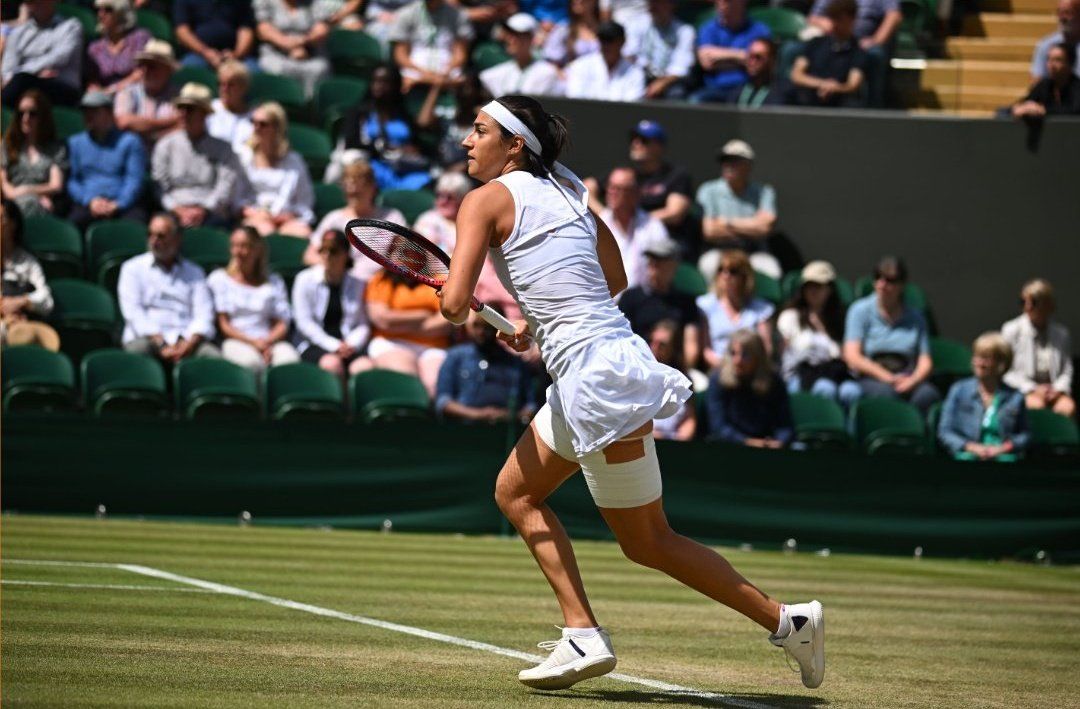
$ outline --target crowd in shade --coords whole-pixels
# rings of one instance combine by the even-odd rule
[[[64,345],[48,321],[54,302],[41,265],[24,243],[26,220],[56,216],[85,232],[100,223],[128,220],[146,226],[146,251],[122,263],[114,292],[124,324],[120,346],[170,366],[189,357],[222,358],[253,371],[301,361],[320,368],[342,381],[370,369],[389,369],[419,378],[441,417],[481,422],[529,418],[543,397],[545,376],[536,350],[515,355],[477,318],[457,329],[442,318],[435,292],[377,267],[352,247],[343,231],[351,218],[374,218],[412,227],[452,254],[458,208],[471,188],[462,147],[478,108],[494,97],[514,93],[625,101],[650,99],[732,103],[750,110],[784,103],[802,106],[879,106],[900,13],[896,0],[819,0],[808,7],[808,37],[784,45],[747,13],[746,0],[717,0],[714,13],[696,26],[681,19],[675,0],[236,0],[92,0],[96,37],[50,0],[4,3],[2,104],[12,112],[3,137],[3,343],[59,349]],[[699,396],[671,418],[655,422],[658,438],[704,438],[764,448],[797,447],[790,398],[809,393],[850,411],[866,398],[901,399],[936,422],[941,446],[956,458],[1010,460],[1021,456],[1029,440],[1026,412],[1035,408],[1075,417],[1070,333],[1055,317],[1055,288],[1040,278],[1022,285],[1022,312],[972,344],[971,377],[951,382],[935,376],[926,306],[908,297],[914,280],[901,257],[885,256],[873,268],[869,286],[856,298],[830,262],[818,259],[792,267],[778,230],[780,194],[756,173],[756,150],[744,140],[729,139],[718,149],[716,177],[695,186],[688,171],[668,156],[666,126],[644,119],[628,135],[625,159],[586,181],[593,211],[608,225],[622,252],[629,285],[617,303],[657,359],[690,375]],[[363,31],[384,58],[369,68],[361,94],[328,122],[333,150],[317,172],[291,139],[295,110],[285,101],[251,100],[251,88],[263,75],[293,78],[307,100],[332,73],[328,37],[342,31]],[[1060,3],[1061,31],[1039,44],[1032,68],[1038,83],[1009,111],[1024,120],[1076,109],[1080,12],[1075,1]],[[184,256],[184,240],[202,229],[228,234],[228,263],[208,270]],[[476,296],[513,319],[522,315],[488,262],[481,273]],[[298,242],[304,269],[282,276],[270,267],[271,239]],[[382,203],[388,192],[423,190],[434,199],[416,214]],[[135,21],[144,10],[171,16],[175,43],[156,37]],[[81,114],[82,129],[61,138],[60,111]],[[317,191],[334,185],[341,203],[319,210]],[[476,59],[480,45],[498,54],[481,69]],[[786,77],[777,72],[783,56],[792,67]]]

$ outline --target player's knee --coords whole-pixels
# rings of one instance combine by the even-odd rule
[[[627,535],[619,540],[620,547],[627,559],[637,564],[654,569],[663,569],[667,560],[669,547],[668,541],[673,533],[669,526],[663,529],[651,528],[637,531],[632,535]]]

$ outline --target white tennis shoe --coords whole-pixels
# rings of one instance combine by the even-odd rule
[[[780,638],[774,635],[769,635],[769,641],[774,645],[784,648],[786,654],[797,662],[803,684],[808,688],[817,688],[823,681],[825,669],[824,637],[825,630],[822,604],[817,601],[806,603],[787,605],[787,611],[792,629],[786,638]]]
[[[546,660],[535,667],[520,671],[518,680],[531,688],[543,690],[556,690],[568,688],[581,681],[606,674],[614,669],[617,662],[608,633],[602,629],[589,638],[572,637],[564,630],[562,639],[538,643],[539,648],[552,651]]]

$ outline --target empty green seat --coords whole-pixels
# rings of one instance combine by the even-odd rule
[[[862,450],[868,454],[892,453],[923,454],[928,452],[927,442],[924,422],[918,410],[912,405],[900,399],[872,397],[858,400],[853,407],[851,413],[856,442]]]
[[[758,7],[749,9],[748,14],[751,19],[761,22],[768,26],[775,38],[779,41],[795,40],[806,25],[806,18],[797,11],[780,7]]]
[[[62,349],[77,366],[87,353],[97,349],[113,347],[116,343],[119,327],[117,307],[113,296],[102,287],[82,280],[60,279],[49,282],[54,301],[54,309],[49,319],[59,334]]]
[[[0,372],[2,376],[3,411],[42,411],[71,410],[75,404],[75,375],[70,359],[62,353],[57,353],[35,346],[4,347],[0,356]]]
[[[382,206],[395,208],[401,211],[411,225],[423,213],[433,208],[435,203],[435,197],[433,193],[427,190],[388,190],[380,194],[379,201]]]
[[[279,103],[292,115],[304,109],[306,102],[303,87],[297,80],[290,77],[261,72],[250,75],[251,81],[248,94],[248,98],[253,105],[274,101]]]
[[[1074,457],[1080,454],[1080,432],[1073,420],[1046,409],[1028,409],[1027,414],[1028,422],[1031,435],[1031,450],[1033,454],[1061,457]]]
[[[708,285],[704,277],[694,265],[684,262],[679,262],[674,278],[673,285],[676,290],[696,296],[705,294],[708,290]]]
[[[229,251],[229,234],[222,229],[211,227],[195,227],[184,230],[181,249],[182,255],[202,267],[208,273],[216,268],[226,266],[230,258]]]
[[[95,222],[88,227],[86,234],[86,259],[88,276],[115,296],[119,270],[124,261],[145,251],[147,247],[147,225],[131,220],[104,220]]]
[[[816,396],[807,392],[798,392],[790,395],[790,404],[797,440],[802,442],[810,448],[821,449],[845,449],[850,447],[851,439],[846,429],[843,411],[836,402]]]
[[[478,42],[472,53],[472,62],[478,72],[489,68],[508,61],[510,57],[501,43],[492,41]]]
[[[85,124],[82,113],[78,110],[62,106],[53,106],[53,116],[58,140],[65,141],[70,137],[86,130]]]
[[[309,243],[307,239],[277,234],[272,234],[266,237],[266,245],[269,251],[269,259],[270,269],[280,275],[290,284],[295,275],[307,266],[303,263],[303,256]]]
[[[87,409],[97,416],[123,415],[164,416],[170,411],[164,371],[160,363],[153,358],[116,349],[90,352],[81,365],[83,399]]]
[[[69,222],[50,215],[26,217],[24,227],[23,240],[25,247],[37,257],[45,273],[47,279],[80,277],[83,270],[83,248],[81,236],[73,224]]]
[[[313,181],[320,180],[329,162],[333,146],[329,137],[323,130],[307,125],[291,123],[288,127],[288,136],[290,147],[298,153],[306,162]]]
[[[171,81],[175,86],[179,88],[188,83],[197,83],[208,87],[216,95],[219,89],[217,74],[213,70],[204,67],[190,66],[181,66],[174,74]]]
[[[930,352],[933,363],[932,381],[944,394],[955,381],[972,375],[972,369],[971,365],[972,355],[971,349],[962,343],[944,338],[936,337],[929,338]]]
[[[260,410],[255,374],[249,370],[224,359],[196,358],[181,361],[173,370],[175,396],[177,408],[181,415],[188,419],[221,418],[251,418],[258,417]]]
[[[333,29],[327,39],[327,52],[335,74],[347,74],[367,77],[374,67],[385,59],[382,47],[375,38],[361,31]]]
[[[344,207],[346,203],[345,196],[341,187],[337,184],[316,182],[314,184],[315,203],[314,208],[317,218],[321,220],[325,215],[331,211]]]
[[[320,121],[325,121],[328,114],[333,113],[340,115],[346,110],[362,101],[368,90],[368,81],[359,78],[344,76],[326,78],[318,83],[315,89],[314,102],[316,113]]]
[[[149,31],[154,38],[168,42],[172,44],[174,40],[172,23],[168,17],[156,11],[148,9],[136,9],[135,13],[136,17],[136,25]]]
[[[780,305],[783,300],[780,284],[776,279],[760,272],[755,272],[755,295],[768,301],[775,305]]]
[[[360,373],[351,378],[349,387],[352,412],[357,420],[367,423],[377,420],[409,418],[428,418],[432,417],[431,402],[423,385],[417,377],[388,370],[375,369]]]
[[[0,109],[0,133],[6,133],[7,130],[13,119],[13,111],[5,106]]]
[[[335,376],[313,364],[302,362],[271,367],[264,374],[265,407],[268,417],[277,420],[287,419],[336,420],[343,418],[343,397],[341,384]]]

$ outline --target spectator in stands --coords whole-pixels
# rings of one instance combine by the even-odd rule
[[[704,87],[691,95],[691,102],[726,102],[733,93],[737,92],[748,79],[746,64],[748,50],[753,40],[772,37],[769,28],[760,22],[749,19],[746,12],[747,0],[716,0],[717,16],[701,27],[698,37],[697,50],[697,59],[703,71]]]
[[[219,65],[217,73],[219,97],[212,101],[212,113],[207,120],[207,128],[210,135],[227,143],[237,152],[252,137],[253,129],[250,107],[247,100],[247,95],[250,84],[250,73],[243,63],[233,60],[226,60]]]
[[[570,98],[582,98],[613,101],[638,101],[645,96],[645,75],[641,68],[628,61],[622,54],[625,43],[625,32],[621,26],[613,22],[600,24],[597,32],[600,42],[600,52],[584,55],[570,63],[566,69],[566,96]]]
[[[401,9],[415,0],[369,0],[366,6],[365,15],[366,20],[364,31],[379,41],[384,50],[388,47],[390,33],[394,25],[397,12]]]
[[[215,269],[206,280],[213,298],[217,327],[221,340],[221,352],[225,359],[257,372],[267,367],[297,362],[300,358],[294,346],[287,340],[291,319],[288,294],[282,276],[269,272],[268,251],[264,238],[251,226],[241,226],[230,235],[230,260],[226,268]]]
[[[370,333],[364,302],[364,283],[350,273],[350,245],[343,231],[330,229],[321,235],[318,250],[320,262],[298,273],[292,289],[292,306],[295,323],[295,341],[302,360],[313,364],[343,379],[347,376],[370,368],[370,361],[361,357]]]
[[[628,40],[624,51],[645,72],[646,80],[645,99],[683,99],[687,93],[686,82],[695,62],[695,29],[675,17],[675,0],[649,0],[646,13],[635,18],[632,24],[626,25]]]
[[[774,232],[778,217],[775,191],[771,185],[750,181],[755,154],[751,146],[742,140],[731,140],[724,144],[718,155],[721,177],[704,183],[698,190],[696,199],[703,211],[702,228],[704,252],[699,260],[699,269],[708,281],[716,272],[716,264],[720,252],[731,249],[738,249],[750,253],[750,261],[754,270],[776,279],[782,276],[782,268],[776,258],[766,250],[768,239]]]
[[[856,0],[831,0],[824,12],[829,21],[827,34],[812,39],[803,46],[792,67],[790,79],[793,86],[789,103],[802,106],[857,107],[866,105],[864,83],[868,69],[868,56],[860,46],[854,32],[858,5]]]
[[[899,0],[857,0],[851,32],[863,54],[861,71],[867,83],[867,92],[870,105],[878,107],[883,105],[887,71],[893,48],[895,35],[903,20]],[[815,0],[808,23],[839,39],[844,36],[837,34],[834,28],[836,21],[832,7],[836,0]]]
[[[392,272],[381,271],[368,282],[364,297],[373,332],[367,353],[375,367],[393,370],[419,377],[433,399],[439,370],[445,358],[452,325],[441,315],[438,296],[433,289]]]
[[[438,142],[436,153],[436,161],[443,170],[454,172],[466,172],[466,150],[461,143],[473,131],[473,122],[479,110],[492,99],[492,95],[481,83],[480,79],[475,72],[466,71],[461,83],[453,88],[456,108],[453,117],[440,117],[436,111],[436,96],[429,95],[416,119],[416,123],[419,128],[433,133]]]
[[[468,59],[468,50],[473,38],[473,29],[464,10],[443,0],[416,0],[397,12],[388,38],[393,45],[393,58],[403,77],[403,88],[406,93],[416,86],[446,86],[459,82]]]
[[[95,0],[94,5],[96,9],[98,21],[97,29],[101,36],[87,46],[87,62],[88,88],[114,93],[138,78],[135,73],[138,55],[152,38],[148,30],[136,26],[135,15],[130,0]]]
[[[364,0],[324,0],[325,4],[332,9],[332,13],[325,21],[332,27],[354,31],[363,29],[364,22],[360,14],[363,8]]]
[[[497,423],[513,417],[524,423],[531,419],[537,408],[531,370],[523,361],[500,344],[496,336],[497,331],[476,313],[471,313],[465,325],[468,342],[450,348],[439,370],[435,398],[435,412],[443,417],[475,422]],[[502,310],[496,306],[492,306],[497,312]]]
[[[709,433],[710,440],[741,444],[750,447],[779,449],[789,445],[795,435],[787,389],[774,370],[764,342],[757,332],[747,329],[741,329],[732,333],[724,351],[724,355],[706,393]]]
[[[1059,25],[1059,30],[1044,37],[1037,43],[1033,54],[1031,68],[1032,81],[1035,82],[1046,77],[1050,50],[1054,45],[1065,44],[1073,47],[1075,53],[1080,53],[1080,0],[1058,0],[1056,11]],[[1074,74],[1080,78],[1080,64],[1074,62],[1072,68]]]
[[[638,123],[630,133],[629,158],[634,167],[641,194],[641,207],[664,224],[670,235],[682,244],[684,255],[690,255],[686,249],[697,228],[689,217],[692,201],[692,184],[689,172],[685,167],[666,161],[667,134],[663,127],[655,121],[643,120]]]
[[[5,198],[2,202],[3,219],[0,223],[0,258],[2,262],[2,295],[0,299],[0,344],[13,346],[34,344],[55,352],[59,349],[59,336],[53,328],[40,321],[51,313],[54,305],[52,295],[41,266],[37,259],[23,247],[24,222],[22,212],[13,200]]]
[[[1032,87],[1026,97],[1012,106],[1011,113],[1014,118],[1039,120],[1048,115],[1080,115],[1080,78],[1074,72],[1077,61],[1077,52],[1076,47],[1065,43],[1058,43],[1050,47],[1047,54],[1046,66],[1047,72],[1045,77],[1037,81]]]
[[[861,389],[850,377],[848,367],[842,356],[841,344],[844,336],[844,309],[836,289],[836,274],[832,265],[825,261],[812,261],[802,269],[800,288],[788,307],[780,313],[776,326],[783,343],[782,374],[790,392],[804,391],[849,405],[861,395]]]
[[[641,246],[646,265],[644,281],[639,285],[626,289],[617,303],[626,316],[635,334],[647,339],[654,326],[662,320],[673,320],[682,328],[684,365],[688,368],[696,367],[702,350],[702,315],[695,303],[694,296],[674,288],[674,281],[681,251],[679,245],[671,239],[654,234]]]
[[[1052,317],[1057,306],[1053,286],[1045,279],[1035,279],[1025,284],[1021,292],[1022,314],[1002,325],[1002,334],[1011,347],[1014,354],[1012,365],[1005,377],[1005,382],[1025,394],[1027,407],[1031,409],[1050,409],[1069,418],[1075,414],[1076,406],[1072,393],[1073,367],[1070,333],[1065,326]]]
[[[507,21],[511,17],[518,12],[518,5],[517,0],[456,0],[458,4],[466,14],[469,21],[477,32],[478,38],[490,39],[493,30]]]
[[[957,382],[950,388],[943,405],[936,435],[939,441],[956,458],[962,460],[993,460],[1001,462],[1014,462],[1027,446],[1029,438],[1024,395],[1003,382],[1003,377],[1010,367],[1013,350],[998,332],[987,332],[976,339],[973,348],[972,368],[974,376]]]
[[[181,59],[184,66],[218,69],[223,62],[231,59],[245,63],[251,72],[258,68],[255,58],[255,29],[256,23],[251,0],[232,0],[226,3],[215,0],[173,0],[173,20],[178,45],[188,51]]]
[[[305,96],[309,99],[314,95],[315,85],[330,73],[330,66],[326,53],[326,42],[330,29],[327,21],[333,13],[326,5],[317,2],[294,0],[256,0],[254,7],[257,35],[260,41],[259,58],[259,67],[262,71],[295,79],[302,85]]]
[[[903,295],[908,276],[906,265],[896,257],[886,256],[877,263],[874,275],[874,293],[854,302],[846,315],[843,355],[849,367],[856,375],[863,396],[901,398],[909,401],[925,415],[934,403],[940,400],[940,393],[928,380],[933,366],[929,351],[929,335],[926,321],[922,313],[906,304]]]
[[[28,6],[24,3],[20,2],[16,3],[9,2],[5,3],[0,3],[0,54],[2,54],[4,44],[9,36],[14,30],[18,26],[25,23],[29,17]]]
[[[82,100],[83,113],[87,130],[69,138],[68,147],[70,170],[67,187],[73,205],[69,218],[82,230],[93,220],[123,218],[146,222],[146,211],[141,201],[143,180],[146,170],[147,158],[142,142],[135,134],[119,130],[115,124],[111,97],[101,92],[89,92]]]
[[[509,18],[503,28],[502,41],[510,60],[491,67],[481,72],[479,77],[485,88],[496,98],[506,94],[557,95],[563,93],[557,67],[549,61],[533,57],[532,47],[538,25],[535,19],[525,13],[518,13]]]
[[[656,323],[650,330],[647,340],[651,350],[658,361],[674,368],[685,374],[687,370],[683,361],[682,352],[683,336],[682,329],[675,320],[665,319]],[[685,402],[677,413],[665,419],[654,419],[654,438],[686,441],[693,439],[697,430],[696,402],[692,397]]]
[[[178,93],[171,80],[178,66],[174,59],[172,47],[168,42],[151,39],[137,56],[139,70],[136,80],[117,93],[114,109],[118,126],[123,130],[129,130],[141,136],[149,149],[157,139],[179,127],[182,118],[173,103]]]
[[[151,218],[148,229],[148,252],[131,258],[122,265],[118,279],[117,295],[125,326],[122,340],[125,350],[156,357],[166,364],[172,364],[188,357],[221,357],[220,350],[211,342],[215,334],[213,300],[202,268],[180,255],[182,236],[175,216],[160,212]]]
[[[314,191],[306,163],[298,153],[290,149],[287,133],[287,118],[284,108],[276,102],[266,102],[252,112],[253,135],[237,155],[243,176],[235,193],[233,209],[241,214],[243,224],[252,227],[263,236],[274,233],[305,238],[311,234],[311,225],[314,220]]]
[[[747,51],[745,64],[748,77],[747,81],[737,92],[733,92],[729,98],[729,103],[743,108],[756,108],[766,105],[781,105],[785,96],[779,86],[775,73],[777,50],[776,44],[769,37],[753,40]]]
[[[176,216],[183,228],[203,225],[227,227],[231,225],[233,197],[239,175],[239,167],[234,153],[227,143],[211,136],[207,131],[207,117],[211,111],[211,93],[204,85],[189,83],[184,85],[174,103],[181,114],[182,128],[162,138],[155,147],[152,160],[152,177],[160,194],[161,204]]]
[[[544,59],[563,68],[577,59],[600,51],[600,40],[598,34],[600,20],[598,0],[569,0],[569,21],[555,25],[547,35],[543,44],[542,53]]]
[[[598,213],[612,232],[620,249],[629,287],[635,286],[644,281],[646,266],[642,250],[645,244],[668,239],[667,230],[660,221],[640,208],[640,192],[633,168],[621,166],[612,170],[606,181],[606,207]]]
[[[65,171],[68,166],[67,148],[57,137],[50,101],[41,90],[31,89],[20,98],[14,117],[3,138],[2,164],[0,164],[0,184],[5,197],[14,201],[25,216],[34,216],[58,212],[57,207],[63,205]]]
[[[767,353],[771,356],[773,336],[772,319],[775,309],[772,304],[754,295],[755,275],[747,254],[740,250],[734,249],[722,252],[717,269],[711,279],[713,286],[710,292],[698,297],[696,303],[704,316],[708,327],[707,343],[703,354],[705,362],[710,369],[720,366],[721,360],[728,347],[728,342],[734,332],[745,329],[755,331],[760,337]]]
[[[304,263],[311,265],[322,264],[319,249],[323,248],[326,233],[332,231],[343,231],[350,220],[360,218],[373,218],[406,226],[407,222],[403,214],[397,209],[375,205],[378,189],[372,167],[361,159],[345,166],[341,182],[347,205],[327,213],[319,223],[311,236],[311,242],[304,255]],[[379,268],[375,262],[354,250],[351,255],[354,262],[353,273],[362,282],[366,282],[378,272]]]
[[[15,107],[20,97],[29,89],[36,88],[43,92],[54,104],[75,105],[81,96],[81,59],[83,35],[81,25],[76,18],[65,18],[56,13],[57,0],[24,0],[28,10],[27,20],[16,27],[5,40],[2,61],[2,74],[3,88],[0,98],[4,106]]]
[[[650,4],[648,0],[600,0],[600,12],[602,21],[615,21],[627,28],[632,24],[642,21],[649,16]]]
[[[543,25],[547,25],[548,32],[555,24],[569,22],[569,3],[565,0],[519,0],[520,11],[532,15]]]

